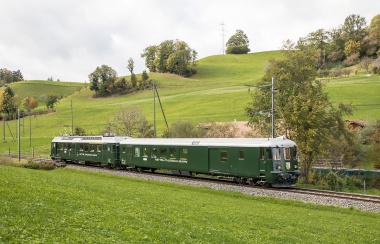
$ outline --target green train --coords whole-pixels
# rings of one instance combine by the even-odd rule
[[[254,185],[270,185],[274,187],[290,187],[295,185],[300,174],[298,167],[297,151],[296,144],[292,141],[283,137],[273,138],[194,138],[160,139],[143,138],[139,139],[127,137],[104,137],[100,136],[84,137],[67,136],[54,138],[51,145],[51,159],[56,160],[62,160],[66,162],[93,164],[129,169],[133,169],[139,171],[163,169],[170,170],[176,174],[190,176],[200,174],[230,177],[240,183]]]

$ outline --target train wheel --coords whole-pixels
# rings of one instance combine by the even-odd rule
[[[141,167],[137,167],[136,170],[138,172],[143,172],[143,168]]]

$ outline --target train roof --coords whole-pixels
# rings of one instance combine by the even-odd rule
[[[284,137],[278,137],[276,138],[135,138],[130,138],[126,140],[122,140],[119,144],[128,145],[158,145],[156,146],[164,145],[168,146],[172,145],[185,146],[208,146],[241,147],[291,147],[296,145],[294,142]]]
[[[130,139],[130,137],[112,136],[106,137],[108,136],[62,136],[58,137],[53,137],[55,138],[51,141],[54,142],[77,142],[96,143],[101,143],[99,144],[106,143],[110,143],[119,142],[123,140]]]

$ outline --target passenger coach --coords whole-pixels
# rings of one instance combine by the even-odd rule
[[[64,136],[62,137],[56,137],[52,140],[51,145],[51,158],[54,160],[61,160],[67,162],[71,162],[75,163],[107,165],[107,166],[116,167],[120,165],[119,150],[119,145],[120,141],[128,139],[130,137],[115,137],[93,136]]]
[[[267,184],[277,187],[283,187],[294,186],[297,181],[299,175],[296,146],[294,142],[283,137],[276,138],[227,138],[223,139],[219,138],[211,139],[207,138],[191,139],[135,139],[131,138],[120,142],[120,160],[122,166],[127,167],[134,167],[139,171],[146,170],[167,169],[179,174],[191,175],[194,174],[208,174],[234,177],[235,180],[242,183],[257,184]]]

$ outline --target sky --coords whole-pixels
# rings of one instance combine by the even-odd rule
[[[135,64],[134,73],[142,73],[146,68],[141,54],[146,47],[159,44],[163,41],[178,39],[185,42],[193,49],[197,51],[199,59],[209,56],[222,54],[224,37],[224,43],[240,28],[249,38],[251,53],[281,49],[283,41],[288,39],[295,41],[321,28],[327,30],[339,27],[348,15],[355,14],[364,17],[368,26],[373,17],[380,13],[380,4],[375,0],[320,0],[316,1],[292,0],[142,0],[0,0],[0,68],[11,70],[20,70],[26,80],[45,80],[52,76],[54,80],[67,81],[88,82],[88,75],[98,67],[104,64],[114,68],[119,76],[130,75],[127,66],[129,57],[133,59]]]

